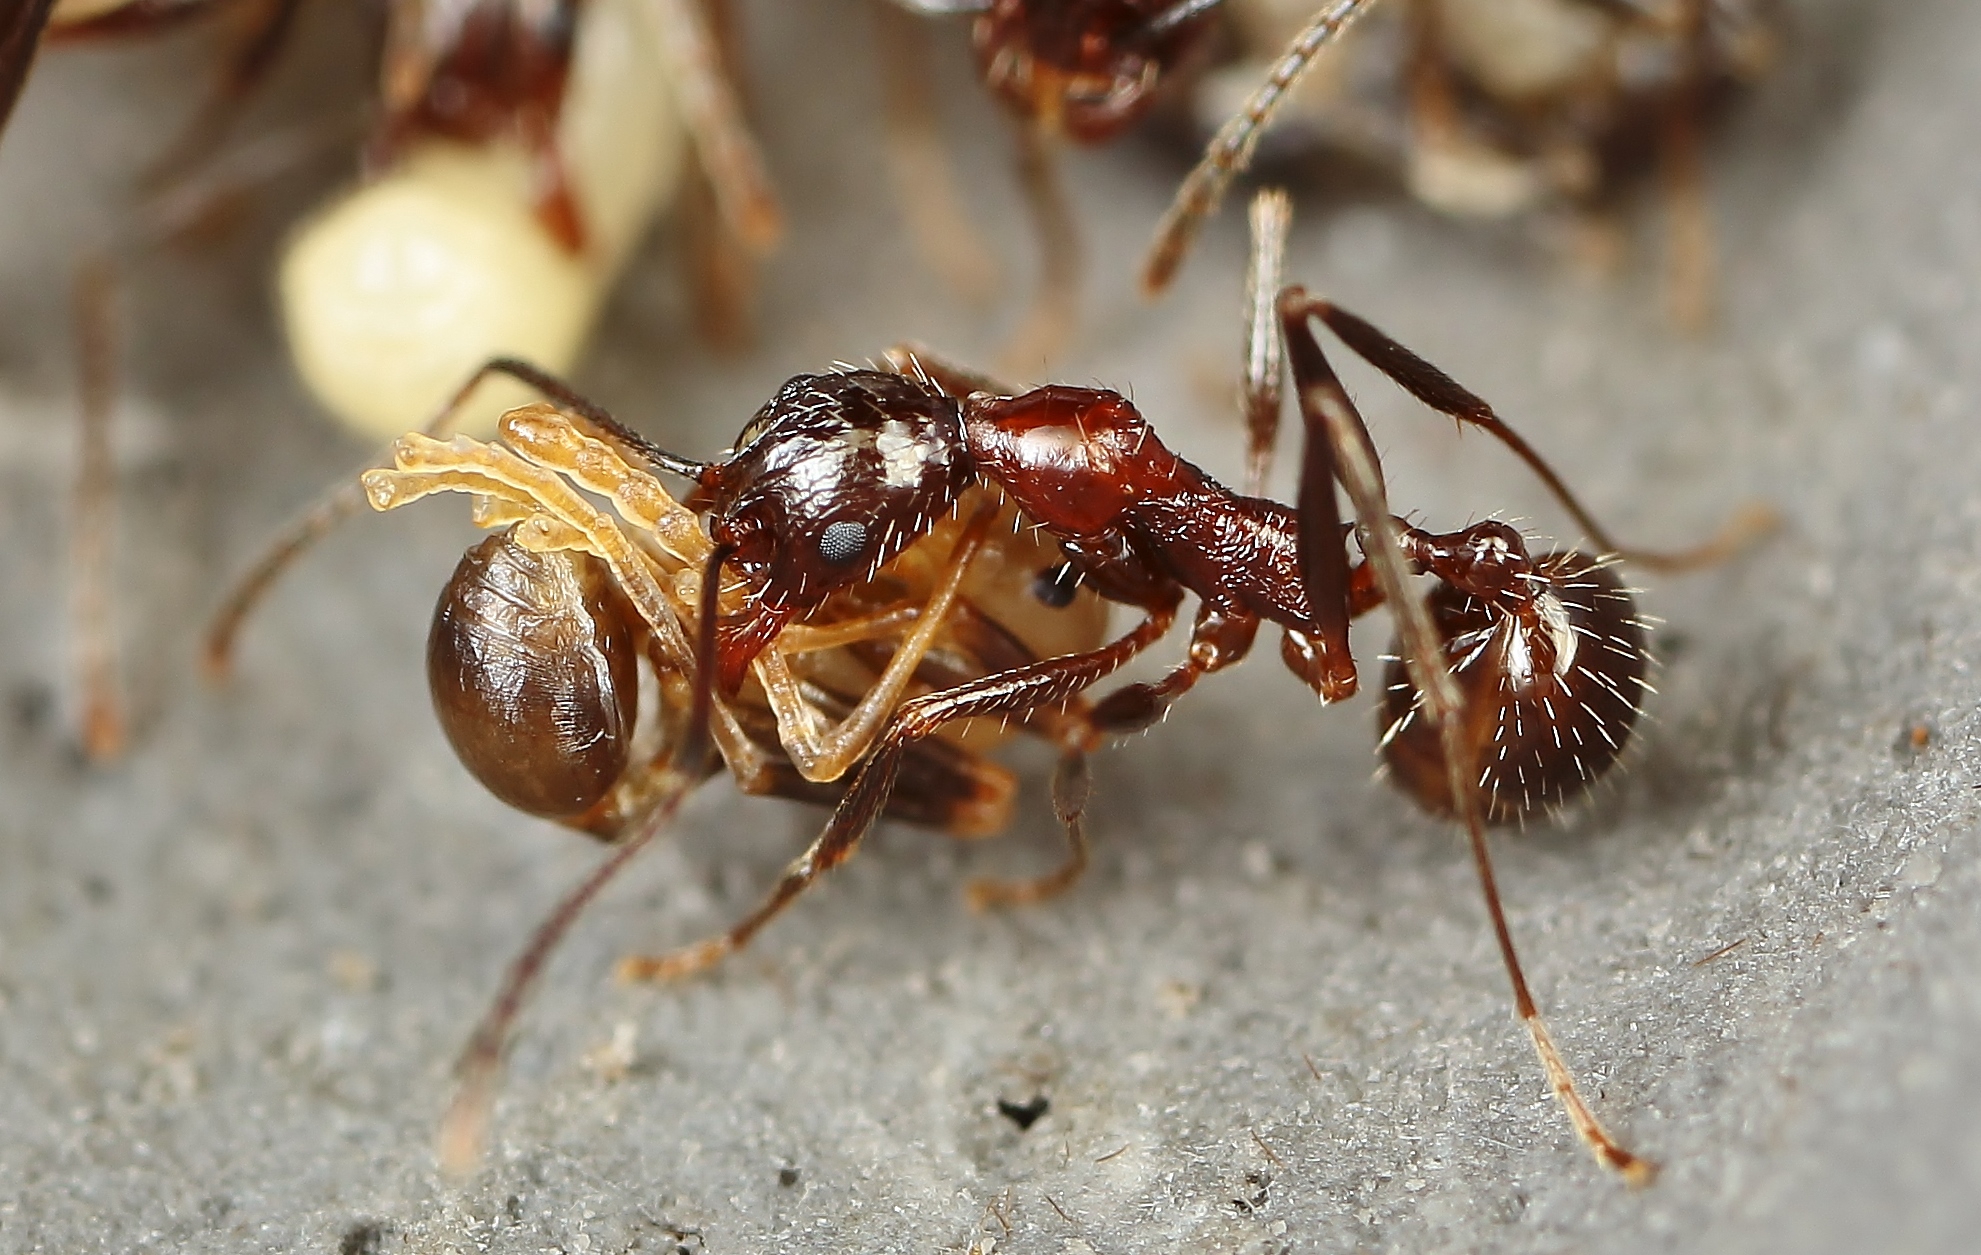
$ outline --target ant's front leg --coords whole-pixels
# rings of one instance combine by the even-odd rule
[[[1172,590],[1165,600],[1144,607],[1145,619],[1124,636],[1095,650],[1047,660],[918,697],[901,706],[840,801],[824,832],[788,868],[762,904],[727,932],[663,956],[629,956],[618,965],[620,979],[665,981],[701,972],[743,946],[820,876],[850,858],[886,805],[909,747],[959,718],[1020,714],[1065,702],[1112,673],[1161,639],[1173,622],[1180,595]]]

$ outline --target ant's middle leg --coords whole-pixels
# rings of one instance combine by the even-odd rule
[[[666,981],[703,971],[744,945],[815,880],[851,856],[888,801],[908,747],[956,719],[1021,713],[1066,701],[1118,669],[1159,640],[1173,622],[1180,595],[1172,591],[1156,604],[1145,607],[1145,618],[1132,631],[1099,649],[1052,659],[918,697],[902,705],[837,806],[824,832],[791,864],[763,903],[727,932],[666,955],[627,957],[618,968],[621,979]]]

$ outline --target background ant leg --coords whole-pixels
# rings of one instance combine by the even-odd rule
[[[995,295],[999,285],[997,265],[964,208],[948,149],[940,135],[938,102],[929,71],[931,49],[924,21],[889,0],[873,0],[885,99],[884,114],[888,156],[896,187],[896,198],[922,260],[968,304],[983,305]]]
[[[1453,805],[1465,829],[1498,947],[1512,987],[1516,1014],[1527,1029],[1554,1091],[1575,1129],[1599,1163],[1618,1172],[1631,1185],[1649,1184],[1658,1168],[1624,1148],[1606,1131],[1582,1099],[1532,999],[1505,919],[1488,848],[1478,791],[1475,748],[1467,737],[1465,702],[1444,658],[1443,643],[1425,601],[1412,593],[1398,522],[1390,512],[1379,463],[1365,425],[1305,324],[1306,314],[1314,305],[1299,288],[1289,288],[1280,298],[1307,442],[1331,445],[1332,462],[1353,503],[1359,542],[1395,619],[1407,670],[1423,701],[1423,710],[1439,730]]]
[[[837,806],[824,832],[790,865],[765,900],[727,932],[662,956],[627,956],[617,968],[621,979],[667,981],[703,971],[744,945],[816,879],[851,856],[887,802],[907,747],[956,719],[1023,712],[1067,700],[1119,668],[1160,639],[1173,623],[1179,596],[1173,593],[1167,601],[1145,608],[1145,618],[1135,629],[1101,648],[987,676],[964,685],[924,695],[902,705]]]
[[[166,185],[206,159],[219,147],[235,114],[266,79],[291,34],[303,0],[260,0],[234,51],[202,106],[167,150],[141,175],[141,186],[156,188]]]
[[[760,152],[744,120],[743,112],[725,66],[721,34],[733,21],[725,0],[651,0],[651,11],[658,28],[660,53],[675,90],[676,101],[724,223],[753,255],[762,256],[775,247],[783,233],[783,218]]]
[[[80,457],[75,493],[72,559],[75,580],[73,610],[77,627],[77,663],[81,689],[80,736],[84,752],[92,761],[105,761],[119,755],[126,739],[126,722],[117,670],[117,644],[111,590],[115,579],[111,561],[115,520],[115,473],[111,428],[116,391],[116,332],[111,263],[106,254],[87,257],[79,267],[74,289],[80,399]]]
[[[1664,102],[1660,121],[1659,152],[1667,220],[1666,293],[1668,311],[1673,323],[1685,332],[1700,333],[1711,323],[1715,267],[1714,232],[1707,198],[1701,136],[1706,64],[1709,38],[1707,0],[1680,0],[1676,16],[1678,51],[1677,80]]]
[[[1297,81],[1307,72],[1320,52],[1375,0],[1333,0],[1296,35],[1242,110],[1222,126],[1195,167],[1183,181],[1155,231],[1141,270],[1141,287],[1151,298],[1165,291],[1189,251],[1202,224],[1215,212],[1232,179],[1249,165],[1261,136]]]
[[[1262,189],[1253,199],[1249,210],[1250,252],[1245,293],[1246,324],[1241,409],[1247,428],[1246,496],[1263,496],[1276,448],[1282,402],[1284,355],[1277,319],[1276,298],[1283,279],[1285,248],[1291,221],[1291,199],[1283,188]]]
[[[1324,323],[1345,344],[1421,402],[1461,423],[1471,423],[1492,435],[1524,462],[1598,549],[1650,569],[1673,572],[1720,562],[1777,526],[1776,512],[1764,506],[1748,506],[1739,511],[1711,540],[1690,549],[1670,552],[1620,546],[1586,509],[1544,458],[1500,417],[1487,402],[1365,320],[1323,298],[1309,297],[1301,292],[1301,307]]]
[[[1024,119],[1015,123],[1021,189],[1040,244],[1039,283],[1026,314],[999,357],[999,369],[1019,378],[1036,378],[1065,351],[1077,328],[1083,252],[1076,211],[1066,190],[1058,137],[1040,123]]]
[[[10,5],[0,27],[0,132],[4,130],[33,62],[36,50],[56,0],[29,0]]]

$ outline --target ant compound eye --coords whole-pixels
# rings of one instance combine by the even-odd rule
[[[850,520],[839,520],[828,525],[821,534],[817,545],[820,558],[831,566],[845,566],[860,560],[866,551],[869,532],[865,524]]]

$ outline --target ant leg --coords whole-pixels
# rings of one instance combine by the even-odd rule
[[[1587,1107],[1542,1020],[1527,985],[1503,911],[1487,843],[1478,792],[1475,747],[1466,734],[1465,702],[1444,657],[1443,643],[1425,600],[1413,595],[1398,522],[1390,512],[1379,463],[1365,425],[1305,324],[1313,304],[1299,288],[1288,288],[1280,301],[1308,444],[1328,444],[1336,472],[1354,504],[1358,539],[1395,619],[1409,678],[1422,696],[1422,709],[1439,731],[1453,805],[1465,829],[1496,940],[1513,991],[1516,1014],[1525,1025],[1553,1089],[1575,1129],[1600,1163],[1618,1172],[1630,1185],[1647,1185],[1657,1173],[1656,1165],[1633,1154],[1615,1141]]]
[[[29,0],[9,6],[4,19],[0,19],[0,131],[4,129],[30,69],[45,27],[58,0]]]
[[[1245,295],[1246,320],[1245,363],[1241,394],[1241,412],[1246,424],[1248,441],[1245,494],[1263,497],[1276,445],[1282,405],[1284,355],[1277,322],[1276,299],[1283,277],[1286,242],[1291,220],[1291,200],[1283,188],[1262,189],[1251,202],[1249,217],[1251,243]]]
[[[1679,55],[1678,79],[1664,106],[1659,138],[1667,220],[1667,305],[1672,322],[1685,332],[1702,333],[1711,321],[1715,266],[1713,231],[1703,166],[1701,128],[1704,88],[1703,80],[1708,38],[1706,0],[1681,0],[1676,20]]]
[[[246,619],[277,579],[303,554],[366,504],[365,491],[355,479],[342,479],[275,535],[232,587],[209,622],[202,650],[204,670],[211,679],[224,680],[231,668],[235,641]],[[535,388],[662,469],[694,478],[703,466],[666,452],[625,426],[555,376],[519,359],[498,357],[481,365],[422,429],[426,436],[437,439],[450,431],[463,404],[484,379],[492,375],[508,376]],[[384,460],[376,455],[370,464]]]
[[[1086,871],[1089,861],[1089,846],[1083,816],[1091,793],[1091,776],[1087,753],[1076,747],[1064,753],[1057,764],[1052,786],[1053,807],[1068,844],[1068,860],[1055,870],[1039,877],[1024,879],[979,878],[966,885],[965,900],[970,909],[979,912],[1011,906],[1035,904],[1055,897],[1069,890]]]
[[[1195,168],[1186,177],[1157,227],[1143,263],[1140,282],[1146,296],[1160,295],[1172,281],[1203,223],[1215,212],[1232,179],[1249,165],[1261,136],[1297,81],[1313,65],[1318,54],[1376,0],[1333,0],[1294,37],[1245,107],[1219,130]]]
[[[475,1030],[456,1064],[456,1092],[441,1123],[437,1155],[444,1171],[457,1178],[472,1173],[483,1155],[491,1110],[508,1040],[524,1003],[558,944],[592,900],[668,825],[697,780],[683,775],[664,782],[650,808],[626,829],[607,858],[575,888],[540,923],[521,953],[513,960],[490,1007]]]
[[[924,262],[969,305],[984,305],[994,296],[999,285],[997,265],[964,208],[949,153],[939,132],[937,101],[928,70],[932,52],[924,22],[895,3],[875,0],[874,12],[883,76],[888,155],[896,187],[897,201]]]
[[[72,554],[75,581],[73,599],[82,705],[80,724],[81,745],[88,758],[99,763],[118,756],[125,742],[126,724],[118,676],[116,631],[112,600],[114,577],[111,560],[115,522],[115,472],[111,433],[116,391],[116,329],[112,262],[105,254],[85,258],[75,280],[75,307],[80,397],[80,458],[75,490]]]
[[[302,0],[262,0],[255,18],[246,27],[237,46],[205,102],[170,147],[141,175],[141,186],[155,189],[170,183],[213,154],[223,139],[233,117],[268,75],[292,31]]]
[[[881,675],[845,720],[825,732],[811,719],[800,685],[783,652],[774,648],[759,656],[755,670],[777,717],[783,744],[796,769],[808,779],[823,782],[836,780],[865,755],[942,629],[957,599],[970,564],[982,544],[996,510],[987,506],[974,515],[950,554],[947,571]]]
[[[717,29],[729,25],[727,6],[723,5],[712,22],[702,0],[650,0],[661,58],[674,87],[676,100],[724,223],[752,255],[762,256],[775,247],[783,232],[782,216],[760,152],[748,128],[726,67]]]
[[[1672,552],[1641,549],[1619,545],[1578,500],[1547,461],[1478,396],[1368,322],[1322,298],[1308,296],[1302,289],[1290,288],[1282,296],[1282,311],[1297,307],[1300,318],[1312,313],[1349,347],[1424,404],[1458,421],[1484,429],[1523,461],[1600,550],[1657,571],[1679,571],[1720,562],[1777,526],[1778,516],[1765,506],[1750,506],[1737,513],[1713,539],[1691,549]],[[1287,303],[1287,294],[1297,293],[1291,307]],[[1289,336],[1295,323],[1286,322]]]
[[[1219,610],[1207,604],[1200,604],[1193,625],[1187,658],[1155,682],[1127,684],[1096,703],[1089,720],[1097,734],[1121,735],[1145,730],[1163,717],[1174,700],[1188,692],[1203,675],[1224,669],[1242,660],[1252,647],[1259,625],[1258,617]]]
[[[1019,377],[1034,377],[1065,351],[1077,328],[1083,250],[1076,213],[1065,187],[1058,137],[1041,124],[1021,120],[1016,124],[1019,174],[1027,206],[1041,247],[1039,285],[1023,320],[1000,355],[1000,369]]]
[[[931,735],[952,720],[977,716],[1019,713],[1064,702],[1122,666],[1160,639],[1174,620],[1178,596],[1171,592],[1164,600],[1146,608],[1144,620],[1127,634],[1094,651],[1056,658],[915,698],[901,706],[839,803],[824,832],[788,868],[762,904],[725,933],[662,956],[628,956],[618,968],[621,979],[665,981],[701,972],[741,947],[819,877],[851,856],[888,801],[908,746]]]

